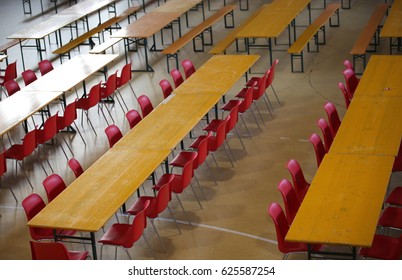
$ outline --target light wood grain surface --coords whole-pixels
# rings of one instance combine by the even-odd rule
[[[187,1],[179,0],[171,0],[167,2],[156,8],[151,11],[154,12],[179,12],[183,14],[192,8],[197,4],[201,3],[203,1],[201,0],[185,0]]]
[[[380,37],[402,37],[402,1],[400,0],[394,0],[391,8],[383,26],[380,33]]]

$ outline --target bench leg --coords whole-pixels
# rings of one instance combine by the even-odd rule
[[[233,11],[229,13],[224,16],[225,28],[234,28],[235,25],[234,20],[234,13]],[[230,17],[231,18],[231,22],[232,23],[228,24],[228,19],[226,18]]]
[[[200,34],[193,38],[193,48],[194,52],[203,52],[204,50],[205,41],[204,40],[204,32],[201,32]],[[201,41],[201,48],[197,49],[196,44],[196,40],[198,37]]]
[[[329,20],[329,25],[332,27],[339,27],[340,25],[339,8],[338,11],[337,9],[335,13],[336,19],[336,23],[333,23],[332,18],[332,16]]]
[[[341,0],[341,8],[344,9],[350,9],[351,7],[351,0]],[[345,2],[346,1],[348,2],[346,6]]]
[[[301,73],[304,72],[304,67],[303,54],[303,50],[300,54],[292,53],[291,56],[291,70],[293,73],[297,72]],[[300,66],[300,71],[296,71],[295,68],[294,63],[294,59],[300,59],[300,63],[301,67]]]
[[[175,65],[176,69],[180,69],[179,68],[178,53],[174,53],[176,54],[169,54],[166,56],[167,64],[167,70],[169,74],[170,72],[170,65],[169,61],[172,60],[172,57],[175,61]]]
[[[30,0],[22,0],[24,14],[32,14],[32,11],[31,4]],[[26,6],[28,6],[28,10],[27,11]]]
[[[241,12],[242,11],[248,11],[249,9],[249,5],[248,0],[245,0],[245,6],[242,5],[242,0],[239,0],[239,4]]]

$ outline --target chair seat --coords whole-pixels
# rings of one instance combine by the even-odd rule
[[[8,150],[7,148],[6,154],[6,158],[11,159],[22,160],[24,159],[23,150],[23,145],[19,144],[14,144],[16,145],[12,145]]]
[[[183,191],[183,189],[179,187],[181,182],[181,175],[177,174],[163,174],[160,178],[157,183],[152,189],[158,191],[162,186],[170,181],[171,181],[171,191],[176,193],[177,194],[182,193]]]
[[[402,186],[398,186],[400,187],[397,187],[391,192],[387,198],[386,197],[385,203],[393,205],[398,205],[402,206]]]
[[[251,87],[255,81],[256,82],[258,83],[261,78],[262,77],[253,77],[249,79],[246,84],[245,87]]]
[[[145,203],[148,201],[150,201],[150,203],[147,209],[146,214],[149,218],[157,218],[147,215],[151,213],[149,210],[154,208],[156,204],[156,197],[150,196],[142,196],[138,198],[138,200],[128,209],[127,209],[126,213],[130,215],[135,215],[144,209]]]
[[[401,251],[402,237],[398,238],[376,234],[374,237],[371,248],[362,248],[358,251],[360,256],[378,259],[393,260],[399,260],[400,258]]]
[[[223,122],[225,122],[225,120],[215,119],[213,120],[205,127],[202,129],[206,131],[217,132],[218,128],[222,123]]]
[[[68,251],[68,255],[70,260],[84,260],[88,257],[89,253],[90,252],[84,251],[86,252],[74,251]]]
[[[381,215],[380,220],[379,218],[378,224],[379,226],[396,228],[401,229],[402,229],[402,208],[396,207],[391,207],[392,206],[385,208],[385,209]]]
[[[232,100],[234,99],[230,100],[221,107],[221,110],[227,111],[231,111],[233,108],[233,107],[237,106],[238,103],[237,100]]]
[[[85,98],[80,98],[82,99],[78,99],[76,102],[76,108],[79,109],[86,109],[89,105],[89,99]]]
[[[111,227],[101,238],[99,241],[100,243],[114,245],[118,246],[122,246],[126,248],[128,248],[132,246],[132,244],[128,244],[127,241],[132,233],[131,224],[124,224],[116,223],[111,226]]]
[[[235,96],[235,97],[244,99],[247,91],[247,88],[244,88],[238,92]]]
[[[207,136],[206,135],[202,135],[200,136],[193,142],[191,144],[189,147],[189,148],[194,149],[198,149],[198,148],[200,144]]]
[[[43,130],[38,130],[36,136],[36,140],[38,144],[43,144],[48,141],[51,139],[46,139],[45,136],[46,136]]]

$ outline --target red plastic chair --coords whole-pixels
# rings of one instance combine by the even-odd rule
[[[107,102],[110,103],[114,103],[114,99],[113,96],[116,91],[117,87],[116,79],[117,77],[117,72],[109,76],[106,82],[101,84],[100,91],[100,96],[101,98],[100,103],[102,104]],[[108,113],[113,122],[114,122],[113,116],[107,106],[105,106]],[[121,107],[123,111],[125,111],[124,110],[118,98],[116,98],[120,104]]]
[[[21,90],[19,84],[14,80],[10,80],[6,82],[5,82],[4,86],[6,90],[7,96],[11,96],[15,93]]]
[[[345,87],[343,83],[339,82],[338,85],[338,87],[341,91],[344,98],[345,103],[345,107],[348,108],[349,108],[351,100],[350,95],[348,91]]]
[[[16,162],[16,164],[19,164],[21,169],[29,184],[32,190],[33,190],[33,186],[24,170],[23,166],[21,163],[25,158],[29,156],[34,152],[37,147],[36,136],[37,130],[35,129],[27,133],[24,138],[22,142],[22,144],[15,144],[6,150],[6,158],[9,159],[14,159]]]
[[[148,114],[152,112],[154,108],[149,98],[145,95],[140,95],[137,100],[141,109],[142,114],[142,118],[145,118]]]
[[[190,59],[184,59],[181,63],[183,70],[185,74],[185,78],[187,79],[196,71],[195,67],[193,63]]]
[[[7,165],[6,160],[5,149],[4,151],[0,153],[0,179],[7,171]],[[8,184],[9,189],[13,196],[16,201],[17,203],[18,201],[18,200],[13,190],[12,189],[12,184]]]
[[[83,113],[85,112],[87,119],[89,122],[96,136],[97,134],[88,116],[88,110],[94,107],[99,104],[100,100],[100,83],[96,85],[95,85],[91,88],[89,93],[87,97],[85,97],[81,98],[76,101],[76,108],[82,110],[81,125],[83,124]],[[104,114],[102,107],[99,107],[104,117],[106,122],[107,122],[106,116]]]
[[[162,79],[159,83],[160,87],[161,87],[164,99],[166,99],[173,91],[173,89],[170,83],[167,79]]]
[[[355,72],[351,69],[347,69],[343,71],[343,73],[345,80],[346,87],[348,91],[350,100],[351,100],[358,85],[360,80],[356,77]]]
[[[63,243],[59,242],[40,242],[30,241],[30,246],[31,250],[32,260],[86,260],[90,252],[86,251],[69,251]]]
[[[26,216],[28,222],[39,213],[46,205],[42,198],[36,193],[33,193],[28,196],[22,201],[22,206],[24,209]],[[33,227],[29,226],[30,235],[32,239],[38,241],[48,239],[54,240],[54,236],[53,229],[47,228]],[[61,233],[66,236],[71,236],[75,235],[76,231],[70,230],[58,230],[58,233]]]
[[[50,202],[55,198],[63,191],[67,188],[67,187],[63,179],[57,174],[50,174],[42,183],[42,184],[45,190],[48,200],[48,202]]]
[[[39,62],[38,61],[38,65],[40,72],[42,76],[53,70],[54,68],[52,64],[49,60],[43,60]]]
[[[116,246],[115,259],[117,258],[117,247],[123,248],[126,252],[129,258],[132,259],[128,251],[141,236],[143,236],[145,241],[150,249],[148,241],[143,233],[146,226],[146,216],[145,214],[150,202],[148,201],[144,203],[144,207],[135,215],[133,220],[131,224],[117,223],[113,224],[109,230],[102,236],[98,242],[102,244],[100,251],[100,260],[102,257],[103,249],[104,245],[109,245]]]
[[[107,136],[110,148],[112,148],[116,142],[117,143],[123,136],[123,135],[120,129],[116,125],[112,124],[105,129],[105,132]]]
[[[315,151],[317,164],[317,168],[319,167],[326,153],[326,151],[324,145],[320,136],[314,133],[313,133],[310,138],[310,142],[311,142],[313,146]]]
[[[135,98],[137,98],[137,97],[133,88],[130,82],[132,78],[132,62],[128,62],[130,63],[125,64],[121,70],[120,76],[117,76],[116,80],[117,86],[118,90],[119,89],[125,85],[128,83],[133,93]]]
[[[402,235],[398,238],[394,237],[376,234],[373,240],[371,248],[360,248],[358,254],[364,258],[368,258],[388,260],[400,260],[400,256],[402,252]]]
[[[345,59],[343,63],[346,69],[350,69],[354,71],[354,68],[352,64],[349,60]]]
[[[321,129],[324,141],[326,153],[327,152],[329,151],[331,146],[334,139],[333,138],[329,125],[325,119],[320,118],[317,122],[318,127]]]
[[[336,108],[334,104],[330,102],[327,102],[324,106],[324,108],[326,112],[328,120],[328,122],[331,132],[333,138],[335,137],[338,130],[341,124],[341,119],[340,121],[339,115]]]
[[[384,202],[384,203],[388,205],[399,206],[401,207],[402,205],[402,186],[399,186],[397,187],[391,191],[391,192],[386,198]]]
[[[77,118],[77,112],[76,108],[77,104],[77,100],[74,101],[67,105],[64,111],[64,115],[62,116],[58,115],[57,118],[57,124],[59,131],[63,131],[64,130],[68,132],[70,131],[74,131],[71,126],[74,125],[75,129],[79,134],[84,144],[86,145],[86,143],[83,137],[83,136],[75,123],[75,121]],[[62,137],[64,141],[69,148],[71,152],[72,153],[73,153],[72,149],[68,145],[66,140]]]
[[[278,189],[280,192],[282,196],[285,207],[286,214],[287,220],[289,225],[291,225],[297,213],[301,203],[300,202],[294,189],[291,183],[286,179],[282,179],[279,183],[278,185]]]
[[[25,86],[29,85],[31,83],[37,80],[37,77],[34,71],[30,69],[27,70],[22,72],[21,74],[24,81]]]
[[[77,159],[73,158],[72,158],[68,161],[68,165],[73,172],[76,178],[78,178],[84,171],[80,163]]]
[[[179,87],[184,81],[183,77],[181,73],[178,69],[172,69],[170,72],[170,74],[173,80],[175,88]]]
[[[1,76],[0,74],[0,87],[4,87],[6,82],[11,80],[15,80],[17,77],[16,61],[12,63],[8,64],[5,70],[4,76]],[[1,94],[0,96],[0,101],[1,99]]]
[[[274,202],[268,208],[268,214],[272,219],[274,223],[276,231],[278,245],[278,249],[285,254],[283,259],[287,259],[288,256],[292,253],[304,253],[308,251],[307,244],[303,243],[295,242],[289,242],[285,240],[286,235],[289,229],[289,225],[285,215],[280,205]],[[316,245],[312,248],[315,252],[321,248],[321,245]]]
[[[139,114],[137,110],[133,109],[131,110],[129,110],[125,115],[127,120],[129,124],[130,129],[134,128],[142,119],[141,115]]]
[[[310,185],[306,180],[303,172],[299,163],[294,159],[290,159],[287,163],[286,166],[291,175],[293,183],[294,188],[299,201],[302,202],[307,192]]]
[[[137,215],[144,207],[145,203],[149,201],[149,205],[146,211],[146,217],[150,219],[153,228],[161,244],[164,248],[166,253],[167,252],[165,244],[163,243],[157,230],[154,224],[154,219],[158,217],[161,213],[168,209],[170,214],[175,222],[179,232],[181,233],[181,231],[177,224],[175,217],[172,212],[168,207],[168,204],[171,199],[171,192],[170,188],[171,182],[167,182],[160,187],[158,192],[157,192],[156,196],[141,196],[126,212],[127,214],[132,215]]]

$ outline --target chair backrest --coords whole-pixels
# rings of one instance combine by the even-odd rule
[[[18,83],[15,80],[11,79],[13,80],[9,80],[4,83],[4,86],[6,89],[8,96],[12,96],[15,93],[19,91],[20,91],[20,87]]]
[[[354,68],[351,62],[351,61],[346,59],[343,63],[346,69],[350,69],[354,71]]]
[[[137,125],[142,119],[141,115],[139,114],[137,110],[133,109],[131,110],[129,110],[125,115],[127,120],[129,124],[130,129],[131,129]]]
[[[183,190],[189,185],[193,177],[194,171],[193,173],[194,168],[193,167],[194,161],[196,158],[198,153],[194,152],[183,151],[180,153],[191,153],[192,157],[188,157],[190,158],[185,164],[182,169],[181,180],[181,186],[180,186],[182,189]]]
[[[145,118],[148,114],[152,112],[153,108],[154,109],[152,104],[149,98],[146,95],[142,95],[138,97],[137,100],[140,106],[142,114],[142,117]]]
[[[4,175],[7,171],[7,166],[6,162],[5,149],[4,151],[0,153],[0,177]]]
[[[100,90],[101,84],[99,81],[99,83],[91,87],[90,91],[87,98],[88,98],[88,105],[89,107],[87,109],[91,108],[95,106],[99,103],[100,99]]]
[[[320,118],[317,122],[318,127],[321,129],[324,141],[325,147],[326,152],[328,152],[332,144],[333,140],[333,138],[329,125],[325,119],[321,118]]]
[[[278,189],[280,192],[282,196],[285,208],[287,220],[289,225],[291,225],[297,213],[300,206],[300,203],[298,199],[295,191],[291,183],[286,179],[282,179],[279,183],[278,185]]]
[[[247,90],[241,103],[240,104],[238,109],[239,113],[243,113],[247,111],[250,107],[253,101],[253,95],[254,89],[257,84],[256,80]]]
[[[104,98],[111,96],[116,90],[117,88],[117,70],[116,72],[110,75],[109,76],[105,84],[105,88],[101,88],[101,97]]]
[[[264,93],[266,89],[266,85],[267,75],[263,75],[258,81],[257,87],[255,89],[254,87],[253,96],[253,100],[258,100]]]
[[[43,126],[43,137],[37,137],[37,143],[39,144],[43,144],[50,140],[57,134],[59,130],[58,129],[57,118],[58,120],[58,113],[56,113],[56,114],[48,118],[45,122]]]
[[[21,74],[24,81],[24,83],[26,86],[35,81],[36,79],[37,81],[37,77],[34,71],[30,69],[23,71]]]
[[[190,59],[184,59],[181,63],[182,66],[185,74],[185,78],[187,79],[196,71],[195,67],[193,63]]]
[[[313,145],[315,151],[317,164],[317,167],[319,167],[326,153],[326,151],[323,143],[321,138],[318,134],[314,133],[313,133],[310,138],[310,141]]]
[[[10,80],[15,80],[17,77],[17,64],[15,60],[13,63],[8,64],[5,70],[3,83],[4,83]]]
[[[53,67],[52,63],[48,60],[43,60],[39,62],[38,63],[39,69],[42,76],[46,74],[55,68]]]
[[[171,76],[174,82],[175,88],[176,88],[181,85],[184,81],[183,77],[181,73],[178,69],[172,69],[170,73]]]
[[[205,161],[209,153],[208,146],[208,142],[210,138],[212,135],[212,131],[210,131],[205,135],[199,136],[201,140],[200,141],[197,148],[197,157],[195,161],[193,163],[193,168],[196,169]]]
[[[214,136],[211,136],[209,141],[208,142],[208,147],[209,151],[216,151],[224,142],[226,138],[226,129],[227,121],[225,120],[223,120],[219,125]]]
[[[58,126],[58,130],[62,130],[67,127],[71,125],[77,118],[76,103],[76,101],[72,102],[65,107],[64,114],[63,116],[58,116],[58,120],[57,124]]]
[[[105,130],[105,132],[107,136],[110,148],[112,148],[116,142],[117,143],[123,136],[121,130],[116,125],[112,124],[113,125],[109,125]]]
[[[146,201],[144,204],[144,208],[137,213],[134,217],[134,218],[130,227],[130,230],[131,234],[125,236],[124,241],[122,245],[123,247],[128,248],[132,247],[134,243],[135,242],[141,237],[146,226],[146,214],[145,216],[146,211],[149,206],[150,202]]]
[[[159,83],[160,87],[161,87],[164,99],[166,99],[173,91],[173,89],[170,83],[167,79],[162,79]]]
[[[267,88],[272,85],[275,75],[275,68],[278,63],[279,63],[279,59],[275,59],[271,66],[269,70],[269,74],[268,74],[266,82],[266,88]]]
[[[22,157],[26,157],[32,154],[36,148],[37,146],[36,133],[37,135],[37,129],[36,129],[29,131],[25,136],[22,143],[23,147]]]
[[[42,198],[37,194],[33,193],[29,195],[22,201],[22,206],[24,209],[26,215],[27,221],[29,221],[39,213],[46,205]],[[29,227],[30,234],[32,239],[37,240],[39,240],[44,237],[51,238],[53,238],[53,233],[52,229],[45,229],[34,227]]]
[[[308,189],[310,185],[306,180],[303,172],[299,163],[299,162],[294,159],[290,159],[287,163],[286,166],[291,175],[293,183],[294,188],[299,201],[302,202],[306,193],[307,193]]]
[[[349,94],[347,89],[342,82],[340,82],[338,83],[338,87],[341,91],[345,102],[345,107],[348,108],[350,104],[351,100],[349,97]]]
[[[343,71],[343,74],[345,79],[346,87],[349,93],[349,97],[351,101],[351,99],[359,83],[359,81],[355,74],[355,72],[351,69],[347,69]]]
[[[72,158],[68,160],[68,165],[73,172],[76,178],[78,178],[84,171],[80,163],[77,159],[73,158]]]
[[[234,106],[232,106],[231,110],[228,116],[230,117],[227,120],[226,129],[226,133],[229,133],[236,125],[238,121],[238,112],[239,106],[242,101],[240,100],[236,100],[234,104]]]
[[[121,70],[120,76],[118,77],[117,78],[118,82],[118,86],[120,87],[124,85],[129,82],[132,78],[132,71],[131,73],[132,66],[132,62],[127,62],[129,63],[125,64]]]
[[[32,260],[69,260],[71,259],[68,251],[66,247],[63,243],[59,242],[42,242],[30,241],[30,246],[31,250]]]
[[[48,202],[50,202],[58,196],[61,192],[65,190],[67,186],[66,185],[63,179],[57,174],[50,174],[42,183],[42,184],[45,190],[48,200]]]
[[[168,206],[168,204],[171,198],[171,181],[173,180],[173,176],[170,176],[170,180],[168,180],[165,184],[160,187],[157,193],[156,198],[156,211],[153,216],[148,216],[148,212],[147,211],[147,216],[151,218],[156,218],[158,214],[163,212]]]
[[[335,137],[336,134],[341,124],[341,119],[340,121],[339,115],[335,106],[332,102],[327,102],[324,106],[327,116],[330,129],[333,137]]]
[[[289,225],[285,215],[280,205],[279,204],[274,202],[268,208],[268,213],[272,219],[274,223],[276,231],[278,245],[278,249],[283,253],[288,253],[289,251],[287,248],[285,238],[287,233],[289,229]]]

